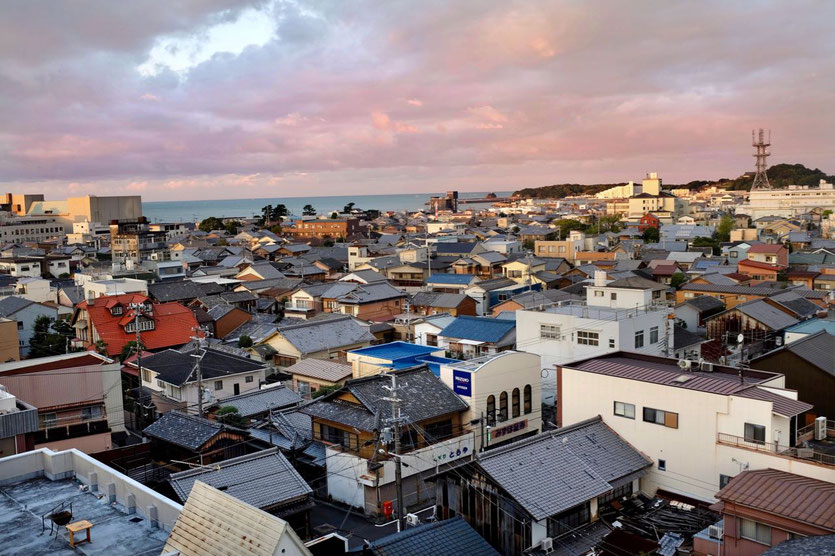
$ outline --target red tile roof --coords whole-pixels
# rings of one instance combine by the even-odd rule
[[[835,484],[773,469],[745,471],[736,476],[715,496],[723,502],[727,502],[755,509],[816,526],[830,531],[835,532]]]
[[[761,269],[765,269],[769,270],[778,271],[782,270],[785,267],[778,265],[749,260],[738,261],[738,267],[747,267]]]
[[[749,248],[748,253],[760,253],[777,254],[786,247],[778,244],[755,244]]]
[[[107,344],[107,355],[119,355],[126,343],[135,340],[135,334],[125,332],[124,326],[132,320],[134,315],[133,310],[127,310],[124,315],[112,315],[109,308],[115,305],[114,300],[126,307],[131,303],[150,303],[149,297],[139,294],[125,294],[121,295],[100,297],[90,302],[84,301],[78,305],[78,309],[87,311],[90,321],[103,341]],[[189,342],[198,323],[191,310],[175,302],[166,303],[152,304],[153,310],[151,316],[155,324],[154,330],[141,332],[142,344],[150,351],[182,345]]]

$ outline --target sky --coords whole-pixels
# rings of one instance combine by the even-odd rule
[[[559,183],[603,183],[638,180],[648,171],[658,171],[667,184],[735,176],[753,168],[751,129],[762,127],[772,130],[772,163],[795,162],[835,173],[835,2],[821,1],[515,1],[209,0],[77,0],[61,2],[6,0],[0,4],[0,191],[43,192],[49,200],[78,195],[142,194],[144,200],[172,200],[461,191],[501,191]]]

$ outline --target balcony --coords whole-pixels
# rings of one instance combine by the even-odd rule
[[[811,462],[829,466],[835,466],[835,440],[831,437],[821,441],[809,440],[805,441],[806,447],[801,446],[791,447],[771,442],[760,442],[733,435],[718,432],[717,443],[722,445],[731,446],[743,449],[772,454],[776,456]]]
[[[624,320],[647,314],[660,312],[669,313],[672,308],[672,304],[665,302],[654,302],[650,304],[638,307],[625,309],[591,305],[584,301],[578,300],[567,300],[548,304],[544,304],[525,310],[531,310],[558,314],[569,315],[580,318],[613,321]]]

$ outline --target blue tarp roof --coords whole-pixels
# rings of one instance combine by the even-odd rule
[[[359,354],[391,361],[396,361],[400,359],[429,355],[438,350],[440,348],[420,345],[399,341],[389,343],[371,346],[354,350],[349,353]]]
[[[442,273],[438,274],[433,274],[428,278],[427,283],[439,284],[462,285],[468,285],[476,276],[472,274],[461,274]]]
[[[441,331],[440,336],[486,342],[494,343],[499,341],[515,328],[516,324],[515,320],[508,320],[485,317],[458,316],[455,321]]]

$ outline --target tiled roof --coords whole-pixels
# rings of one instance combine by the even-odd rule
[[[455,242],[437,242],[435,252],[439,254],[467,254],[472,252],[476,245],[476,243]]]
[[[325,319],[281,328],[278,332],[303,354],[311,353],[324,350],[335,350],[344,346],[348,346],[374,341],[374,337],[367,328],[349,316]]]
[[[459,515],[451,519],[423,524],[370,542],[369,546],[364,549],[366,553],[382,556],[424,556],[429,555],[452,554],[472,556],[498,556],[498,552],[483,538]]]
[[[687,347],[702,343],[707,341],[706,339],[680,326],[675,326],[673,338],[674,338],[673,347],[675,351]]]
[[[799,320],[761,299],[751,301],[737,305],[733,310],[738,311],[774,330],[781,330],[798,323]]]
[[[285,369],[285,373],[324,380],[331,382],[338,382],[352,376],[352,369],[351,365],[334,361],[309,358],[305,358]]]
[[[778,303],[792,312],[800,318],[805,318],[813,315],[820,310],[819,306],[803,297],[791,291],[778,294],[769,297],[770,300]]]
[[[753,245],[749,248],[748,253],[752,253],[777,254],[783,250],[785,250],[784,246],[776,244],[766,244],[762,243]]]
[[[611,491],[625,480],[631,480],[644,473],[652,462],[608,427],[599,416],[592,419],[523,440],[479,454],[476,462],[489,476],[536,520],[544,519]]]
[[[373,430],[376,424],[376,415],[378,411],[382,420],[391,417],[391,403],[385,400],[390,394],[386,388],[391,385],[391,377],[376,375],[348,381],[340,391],[315,400],[299,410],[309,415],[341,423],[367,431]],[[418,369],[397,371],[398,396],[401,400],[400,406],[403,415],[407,416],[411,422],[418,422],[465,410],[469,407],[427,368],[423,367]],[[359,401],[360,405],[350,403],[337,399],[339,392],[349,391]]]
[[[785,541],[763,552],[761,556],[796,556],[800,555],[815,556],[830,556],[835,553],[835,534],[806,537],[800,537]]]
[[[695,297],[685,300],[685,304],[692,306],[697,309],[700,313],[712,310],[724,309],[725,305],[720,299],[707,295],[700,295]]]
[[[716,496],[723,503],[731,503],[737,506],[742,506],[777,515],[835,532],[835,484],[773,469],[747,470],[734,477]]]
[[[465,294],[439,293],[433,292],[417,292],[411,300],[411,305],[416,306],[422,306],[446,308],[453,308],[457,307],[468,298]]]
[[[312,490],[284,456],[275,447],[262,451],[230,459],[214,464],[209,468],[205,467],[188,470],[172,474],[168,480],[181,501],[186,501],[194,484],[198,480],[221,490],[234,497],[259,509],[269,509],[280,505],[293,503],[312,495]]]
[[[238,430],[214,421],[185,413],[174,409],[164,414],[156,421],[143,430],[143,434],[152,438],[158,439],[193,451],[197,451],[218,434],[226,430]]]
[[[180,387],[188,382],[196,381],[194,350],[184,352],[172,349],[167,349],[142,360],[142,367],[157,372],[158,379]],[[236,374],[256,371],[265,369],[264,364],[254,360],[248,359],[214,349],[207,348],[201,362],[201,372],[204,380],[219,378]]]
[[[632,277],[623,278],[615,280],[606,285],[609,287],[618,288],[623,288],[658,291],[667,289],[666,285],[638,276],[630,276]]]
[[[340,295],[337,299],[340,303],[349,304],[357,304],[370,303],[392,299],[406,297],[405,293],[386,282],[376,282],[367,284],[357,284],[350,292]]]
[[[152,304],[154,325],[154,329],[142,332],[142,342],[147,350],[153,350],[182,345],[188,342],[198,326],[197,320],[191,310],[175,302]],[[135,334],[125,332],[125,327],[119,323],[131,312],[126,310],[125,315],[113,316],[105,306],[114,300],[126,306],[132,302],[143,303],[149,301],[146,296],[139,294],[126,294],[122,295],[100,297],[90,302],[85,301],[79,304],[77,308],[86,310],[100,338],[105,342],[108,355],[118,355],[125,344],[136,339]]]
[[[16,296],[10,296],[0,299],[0,316],[8,317],[13,315],[17,312],[26,307],[35,303],[35,302],[25,298]]]
[[[791,352],[815,366],[834,375],[835,375],[835,349],[832,348],[835,343],[835,336],[828,334],[826,331],[822,330],[816,333],[811,334],[806,337],[791,343],[783,348]]]
[[[439,336],[443,336],[448,338],[463,339],[493,343],[498,343],[509,334],[515,330],[515,321],[502,320],[486,317],[458,316],[455,320],[440,332]]]
[[[268,412],[271,408],[277,410],[298,404],[302,401],[301,397],[290,389],[282,385],[260,389],[231,397],[222,399],[217,402],[219,406],[233,406],[238,409],[238,413],[243,417],[248,417]]]

